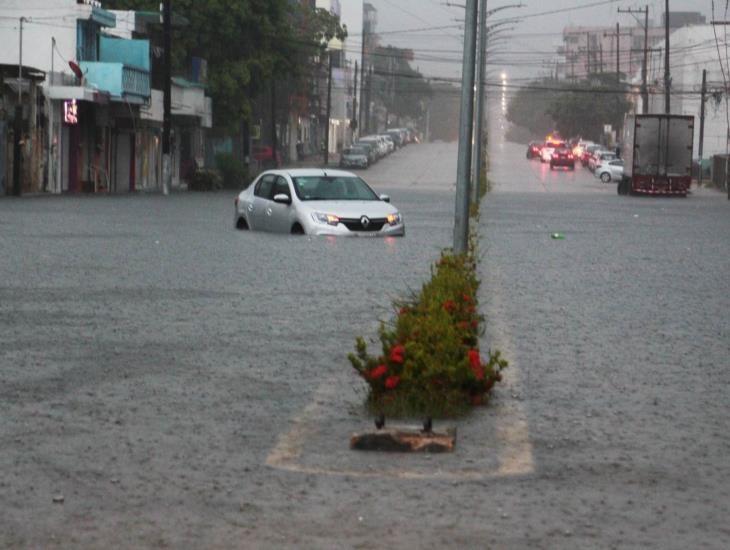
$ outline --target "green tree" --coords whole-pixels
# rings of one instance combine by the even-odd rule
[[[264,91],[269,80],[283,77],[305,79],[317,57],[323,52],[328,41],[335,37],[342,39],[346,36],[346,30],[329,12],[285,0],[207,0],[203,3],[198,0],[175,0],[173,4],[174,15],[184,17],[188,24],[175,30],[173,45],[174,68],[176,72],[183,71],[190,56],[198,56],[208,60],[209,93],[213,97],[215,125],[235,130],[242,119],[249,117],[251,110],[251,99]],[[159,10],[159,0],[108,0],[105,4],[109,9]]]
[[[556,128],[565,137],[579,136],[598,141],[602,137],[604,125],[611,124],[614,129],[621,128],[625,114],[630,110],[631,104],[626,97],[628,90],[625,84],[617,84],[615,74],[592,74],[588,79],[573,83],[548,79],[535,80],[517,92],[511,101],[506,118],[514,124],[527,129],[535,135],[543,136]]]
[[[386,108],[388,112],[400,117],[420,118],[423,113],[423,101],[429,98],[434,94],[430,85],[423,77],[421,73],[411,67],[410,62],[413,58],[413,51],[389,46],[377,48],[372,55],[375,76],[373,90],[376,100],[380,101]]]
[[[552,103],[558,97],[559,92],[539,88],[556,88],[556,81],[551,79],[534,80],[526,87],[517,91],[510,101],[507,113],[507,120],[519,127],[527,129],[532,135],[541,137],[546,135],[554,129],[555,122],[549,113]]]
[[[620,129],[623,125],[623,121],[626,114],[631,108],[631,103],[626,99],[627,87],[616,83],[615,75],[611,74],[592,75],[589,79],[570,85],[570,89],[557,95],[546,113],[555,120],[557,129],[565,136],[580,136],[597,141],[602,137],[604,130],[604,125],[609,124],[615,129]]]

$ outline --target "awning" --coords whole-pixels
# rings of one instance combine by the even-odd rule
[[[90,19],[95,22],[102,26],[107,27],[116,27],[116,15],[110,11],[97,7],[92,7],[92,11]]]

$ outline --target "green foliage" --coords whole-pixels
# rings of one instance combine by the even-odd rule
[[[507,113],[507,119],[515,125],[529,130],[532,134],[541,138],[553,130],[555,122],[549,114],[550,108],[559,92],[526,88],[518,90],[510,101]],[[530,82],[529,86],[542,87],[556,87],[556,81],[549,79],[543,79]]]
[[[393,325],[381,324],[379,335],[383,353],[376,356],[368,354],[366,342],[361,337],[356,340],[356,352],[348,356],[352,365],[369,386],[368,404],[374,409],[390,416],[423,414],[433,416],[450,416],[462,413],[473,405],[483,403],[495,383],[501,379],[501,370],[508,365],[498,351],[489,354],[485,362],[478,350],[479,327],[483,319],[476,310],[476,294],[479,284],[475,274],[476,266],[472,255],[455,255],[444,253],[433,269],[432,277],[413,299],[395,304],[398,311]]]
[[[557,129],[565,136],[581,136],[598,142],[602,136],[604,124],[611,124],[614,129],[622,128],[624,117],[631,107],[624,92],[609,93],[618,89],[615,74],[598,74],[592,76],[587,80],[572,84],[571,88],[577,91],[570,91],[559,94],[553,101],[548,111],[549,115],[555,120]],[[624,85],[619,89],[628,90]]]
[[[198,191],[203,192],[220,190],[222,187],[222,182],[220,177],[217,172],[209,169],[202,169],[200,170],[196,170],[189,181],[188,188],[191,191]]]
[[[508,120],[516,125],[527,129],[534,135],[541,137],[557,128],[563,136],[579,136],[597,141],[602,137],[604,124],[611,124],[615,129],[622,126],[624,117],[631,107],[630,103],[626,98],[627,86],[617,84],[615,74],[592,74],[588,79],[574,83],[549,79],[535,80],[528,85],[534,88],[551,88],[546,90],[526,88],[518,91],[510,103],[507,115]]]
[[[174,0],[173,13],[187,19],[188,25],[175,30],[173,38],[174,71],[183,73],[191,56],[198,56],[208,60],[209,93],[213,97],[215,126],[237,131],[241,120],[250,116],[252,107],[251,100],[263,91],[272,78],[299,77],[309,74],[315,57],[322,52],[327,42],[334,37],[344,38],[347,32],[329,12],[284,0]],[[105,5],[108,9],[159,10],[160,0],[106,0]]]
[[[226,189],[241,189],[247,187],[249,181],[248,172],[244,164],[229,153],[221,153],[215,156],[215,162],[222,179],[222,187]]]
[[[384,104],[390,113],[403,117],[408,117],[416,119],[422,116],[424,111],[423,101],[433,96],[433,91],[430,85],[417,70],[412,69],[409,61],[413,55],[413,51],[390,46],[377,48],[372,56],[375,75],[373,87],[373,92],[378,100]]]

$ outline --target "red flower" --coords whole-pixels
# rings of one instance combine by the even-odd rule
[[[460,321],[462,322],[457,323],[457,327],[462,330],[468,330],[470,326],[469,322],[465,321]]]
[[[386,389],[394,389],[399,384],[400,378],[397,376],[389,376],[385,381],[385,385]]]
[[[474,306],[470,306],[467,311],[472,314],[476,312],[476,308]]]
[[[387,372],[387,366],[382,364],[377,366],[370,371],[367,376],[372,380],[376,380],[384,376]]]
[[[472,320],[471,323],[472,328],[476,329],[477,327],[478,329],[478,321],[476,320]]]
[[[392,348],[390,352],[390,359],[393,363],[402,364],[404,361],[405,348],[402,345],[398,344]]]
[[[465,293],[462,296],[463,301],[467,303],[471,302],[471,296]]]
[[[470,367],[474,375],[478,380],[482,380],[484,377],[484,371],[483,367],[481,363],[481,358],[478,350],[474,349],[470,349],[468,353],[469,363],[470,361]]]
[[[399,313],[401,316],[410,313],[410,309],[407,307],[402,307],[399,312]]]
[[[450,313],[451,313],[456,310],[456,305],[454,301],[452,300],[446,300],[443,304],[442,306],[444,310]]]

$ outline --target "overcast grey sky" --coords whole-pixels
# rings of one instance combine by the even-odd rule
[[[571,25],[600,26],[637,25],[631,15],[617,14],[617,8],[642,8],[648,4],[650,20],[660,25],[665,0],[531,0],[489,0],[487,6],[490,10],[497,7],[523,3],[527,7],[503,9],[490,17],[490,24],[514,16],[526,16],[521,22],[515,24],[513,30],[501,33],[504,38],[494,44],[497,50],[491,58],[500,65],[493,67],[495,73],[506,72],[517,79],[545,74],[546,70],[539,67],[542,62],[554,56],[557,46],[561,44],[562,28]],[[462,29],[456,27],[464,15],[464,7],[450,7],[445,4],[464,4],[466,0],[368,0],[378,11],[378,27],[382,43],[416,50],[417,56],[415,63],[426,76],[461,78]],[[701,11],[710,21],[711,15],[711,0],[670,0],[670,11]],[[717,19],[724,19],[725,1],[715,0]],[[430,28],[428,31],[400,33],[396,31]],[[554,14],[536,15],[555,10],[567,10]],[[453,28],[432,28],[454,26]]]

